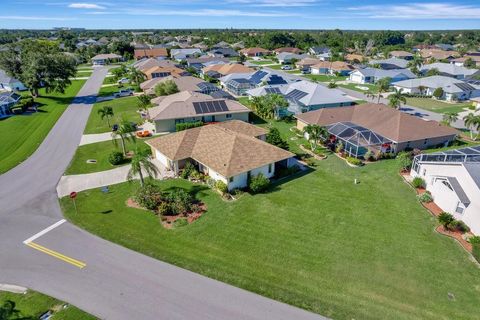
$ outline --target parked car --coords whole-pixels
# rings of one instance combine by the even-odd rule
[[[147,130],[143,130],[145,131],[140,131],[136,132],[137,137],[147,137],[151,136],[151,133]]]
[[[301,73],[304,74],[310,74],[311,72],[311,71],[307,69],[308,70],[302,70]]]
[[[292,70],[292,67],[289,65],[285,65],[281,67],[281,70]]]
[[[118,92],[114,94],[114,97],[118,98],[119,97],[124,97],[133,95],[133,90],[129,88],[130,89],[125,89],[121,90]]]
[[[119,84],[125,84],[130,82],[131,81],[127,78],[123,78],[119,80],[116,82]]]

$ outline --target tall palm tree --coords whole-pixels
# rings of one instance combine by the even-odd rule
[[[126,141],[130,141],[135,142],[135,128],[130,122],[126,120],[122,120],[117,130],[113,132],[112,133],[112,138],[115,145],[117,145],[117,138],[119,137],[121,141],[122,151],[123,151],[123,155],[126,156],[126,147],[125,143]]]
[[[470,136],[472,140],[474,139],[473,134],[474,129],[479,126],[480,122],[480,116],[476,116],[474,113],[470,113],[462,118],[465,124],[470,131]]]
[[[387,77],[381,79],[376,82],[376,86],[378,98],[377,103],[379,103],[382,96],[382,93],[384,93],[388,91],[390,86],[391,78]]]
[[[279,118],[280,116],[280,110],[287,108],[289,104],[287,100],[281,95],[277,94],[269,94],[267,97],[269,104],[269,114],[271,109],[273,112],[273,117],[271,118]]]
[[[317,146],[318,142],[319,141],[324,139],[327,137],[328,133],[327,129],[325,127],[317,125],[307,125],[303,130],[304,134],[308,135],[308,139],[310,143],[312,152],[313,150],[314,152]]]
[[[107,119],[107,123],[109,127],[111,127],[109,119],[114,116],[113,108],[109,106],[103,106],[102,108],[97,111],[97,112],[100,116],[102,120],[105,118]]]
[[[147,151],[141,152],[137,152],[137,150],[131,160],[131,167],[127,175],[127,180],[130,181],[138,174],[142,188],[144,185],[144,178],[142,170],[150,177],[156,177],[159,173],[158,169],[151,161],[151,155]]]
[[[409,61],[407,65],[412,71],[412,72],[416,74],[420,72],[419,71],[420,68],[423,64],[423,59],[419,54],[415,54],[412,59],[412,60]]]
[[[147,78],[146,77],[144,73],[139,70],[135,68],[131,68],[129,74],[130,80],[134,83],[138,85],[143,81]]]
[[[137,103],[138,109],[141,113],[141,111],[145,111],[147,112],[147,116],[149,115],[148,110],[148,108],[152,105],[151,103],[150,96],[149,96],[145,94],[137,96]]]
[[[392,107],[396,109],[400,109],[401,105],[406,103],[406,98],[404,92],[403,94],[403,89],[398,89],[394,88],[394,92],[388,96],[389,104]]]
[[[455,122],[459,119],[458,114],[459,113],[452,112],[448,112],[443,115],[443,120],[442,120],[446,125],[451,126],[451,124]]]
[[[252,96],[251,102],[250,104],[254,112],[255,111],[259,116],[263,116],[261,115],[262,111],[262,108],[263,100],[261,96],[254,96],[253,98]]]

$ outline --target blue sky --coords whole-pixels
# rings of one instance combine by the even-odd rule
[[[30,28],[41,29],[59,26],[82,27],[90,29],[147,28],[261,28],[284,29],[393,29],[480,29],[480,0],[442,2],[438,1],[370,0],[355,1],[347,0],[143,0],[139,1],[115,0],[97,1],[15,0],[5,1],[0,2],[0,28]]]

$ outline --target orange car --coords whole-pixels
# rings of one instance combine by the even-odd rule
[[[147,130],[143,130],[145,131],[140,131],[136,132],[137,137],[148,137],[152,134]]]

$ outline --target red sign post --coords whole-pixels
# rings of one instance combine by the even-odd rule
[[[71,192],[69,196],[72,199],[74,206],[76,214],[77,212],[78,214],[76,204],[75,202],[75,199],[77,195],[77,192]]]

